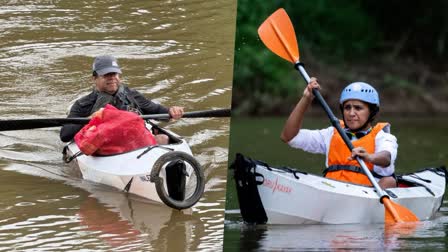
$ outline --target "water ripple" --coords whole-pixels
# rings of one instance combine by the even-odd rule
[[[53,64],[59,59],[74,56],[82,55],[92,57],[103,54],[108,54],[113,53],[117,58],[150,59],[161,58],[184,53],[185,51],[180,48],[174,48],[179,44],[173,40],[161,41],[139,40],[88,40],[86,41],[72,41],[44,43],[30,43],[8,47],[4,47],[0,49],[0,62],[6,67],[23,70],[23,68],[39,66],[42,67]]]

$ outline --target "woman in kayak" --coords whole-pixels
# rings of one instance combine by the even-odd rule
[[[312,91],[313,88],[321,89],[316,78],[311,78],[310,82],[305,89],[300,100],[290,115],[281,134],[281,139],[292,147],[304,150],[308,152],[326,154],[326,168],[324,172],[325,177],[352,183],[372,186],[368,178],[363,172],[355,157],[359,156],[364,161],[382,189],[396,187],[396,181],[394,177],[394,163],[396,158],[398,145],[396,137],[390,134],[390,123],[372,123],[379,110],[379,97],[377,91],[367,83],[361,82],[356,82],[349,85],[342,91],[339,102],[342,113],[341,125],[354,146],[351,152],[345,144],[342,138],[334,127],[318,130],[301,129],[304,116],[314,98]]]

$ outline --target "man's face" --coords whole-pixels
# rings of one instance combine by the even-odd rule
[[[96,87],[97,90],[101,92],[105,92],[112,95],[116,93],[118,89],[120,82],[120,75],[117,73],[108,73],[104,75],[99,75],[95,77],[93,77]]]

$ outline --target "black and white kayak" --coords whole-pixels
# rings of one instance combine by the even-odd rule
[[[356,224],[385,223],[385,210],[383,205],[379,203],[380,199],[374,188],[334,180],[311,174],[287,167],[272,167],[265,163],[237,154],[236,158],[231,167],[234,171],[234,177],[236,184],[240,211],[244,221],[248,223],[263,224]],[[409,209],[421,220],[428,220],[434,217],[441,205],[445,190],[447,174],[445,167],[426,168],[417,172],[397,176],[398,187],[384,190],[391,200]]]
[[[146,127],[151,131],[167,135],[169,139],[169,143],[165,145],[153,145],[127,152],[113,155],[101,156],[92,156],[84,155],[73,141],[65,146],[63,152],[65,162],[70,164],[75,169],[70,171],[86,180],[111,186],[132,194],[157,202],[162,202],[171,207],[177,209],[189,208],[198,202],[204,192],[205,182],[203,172],[199,162],[193,157],[191,149],[185,139],[170,131],[162,128],[151,122],[150,120],[168,120],[172,116],[168,114],[152,114],[148,115],[141,115],[142,119],[146,121]],[[77,124],[84,125],[89,123],[91,119],[82,117],[73,118],[42,118],[20,119],[8,119],[0,120],[0,131],[11,131],[43,128],[58,127],[68,124]],[[228,108],[185,112],[181,118],[229,117],[231,113]]]
[[[205,184],[203,172],[199,163],[193,156],[190,148],[186,140],[171,131],[147,123],[148,130],[153,127],[157,127],[160,132],[169,136],[169,144],[165,145],[154,145],[124,153],[114,155],[102,156],[89,156],[82,153],[75,142],[71,142],[65,146],[63,153],[65,162],[69,163],[78,170],[83,179],[93,182],[111,186],[128,193],[134,194],[149,200],[158,202],[162,202],[171,207],[177,209],[191,208],[201,197],[203,193]]]

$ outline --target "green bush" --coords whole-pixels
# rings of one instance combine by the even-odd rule
[[[247,114],[258,114],[261,108],[275,112],[280,108],[286,109],[302,90],[305,84],[293,69],[293,65],[270,52],[258,38],[257,29],[268,16],[281,7],[287,11],[294,25],[300,49],[301,61],[306,64],[311,75],[317,70],[320,77],[331,78],[324,84],[336,86],[341,82],[362,78],[376,81],[378,86],[386,85],[390,78],[381,78],[382,72],[387,76],[397,76],[407,83],[407,90],[413,90],[408,98],[419,99],[419,88],[414,87],[422,78],[418,77],[424,70],[431,78],[418,85],[432,85],[436,93],[445,90],[444,82],[448,65],[448,16],[445,12],[448,8],[448,1],[442,0],[425,1],[421,0],[406,2],[399,0],[316,0],[267,1],[257,0],[249,1],[239,0],[238,5],[234,67],[233,106],[239,111]]]
[[[234,69],[234,87],[235,93],[251,94],[260,93],[268,93],[274,96],[286,96],[297,93],[298,83],[297,73],[291,70],[293,66],[288,62],[281,59],[266,48],[258,37],[257,30],[260,24],[277,9],[282,7],[286,10],[294,25],[301,49],[305,48],[311,50],[319,57],[323,57],[327,61],[336,61],[341,59],[357,57],[366,53],[375,46],[379,33],[372,19],[363,12],[358,1],[328,1],[324,0],[306,1],[263,1],[239,1],[238,6]]]

